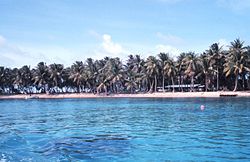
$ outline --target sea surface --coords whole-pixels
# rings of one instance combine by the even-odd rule
[[[148,99],[138,98],[134,99],[128,98],[115,99],[107,98],[99,98],[97,99],[74,99],[34,100],[0,100],[0,162],[17,161],[21,161],[25,162],[32,161],[44,162],[49,161],[94,161],[98,162],[119,161],[137,162],[182,161],[250,161],[250,98],[227,98],[201,99],[197,98],[179,99]],[[200,110],[200,105],[205,105],[205,111]]]

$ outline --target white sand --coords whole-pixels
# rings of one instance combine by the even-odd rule
[[[250,97],[250,91],[238,92],[225,92],[219,91],[221,92],[177,92],[173,93],[173,92],[159,93],[155,93],[135,94],[113,94],[106,96],[103,94],[99,94],[83,93],[77,94],[79,93],[65,94],[55,94],[51,95],[45,94],[40,94],[24,95],[23,94],[17,95],[4,95],[0,96],[0,99],[25,99],[33,97],[37,97],[40,99],[50,99],[69,98],[190,98],[190,97],[194,98],[199,97],[199,98],[203,97],[207,98],[220,97],[221,94],[226,95],[237,95],[237,97]]]

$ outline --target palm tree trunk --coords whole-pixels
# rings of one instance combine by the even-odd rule
[[[162,91],[165,92],[165,78],[163,74],[162,87]]]
[[[194,89],[194,76],[192,75],[191,79],[191,83],[192,87],[191,90],[193,93]]]
[[[112,83],[113,94],[114,93],[116,93],[115,87],[115,83]]]
[[[180,84],[180,76],[178,76],[178,81],[179,91],[181,91]]]
[[[155,74],[155,92],[157,92],[157,78]]]
[[[153,81],[149,81],[150,83],[150,88],[149,92],[152,93],[153,89],[153,85],[154,85]]]
[[[43,89],[42,93],[46,93],[46,85],[44,83],[43,88]]]
[[[105,85],[104,84],[105,95],[109,94],[108,93],[107,90],[107,86]]]
[[[78,85],[77,92],[80,93],[80,88],[81,90],[80,86],[81,85]]]
[[[141,90],[141,81],[139,81],[138,86],[140,92]]]
[[[181,85],[183,85],[183,76],[181,76]],[[183,86],[181,86],[181,90],[183,93]]]
[[[206,73],[205,76],[205,90],[207,93],[208,87],[208,79],[206,78],[208,78]]]
[[[217,66],[217,92],[219,89],[219,70]]]
[[[173,88],[173,92],[175,92],[174,84],[174,80],[172,76],[171,79]]]
[[[235,79],[235,86],[233,91],[235,92],[237,90],[238,82],[238,71]]]
[[[242,85],[243,88],[243,92],[245,89],[245,75],[243,73],[242,80],[243,84],[242,82],[243,86]]]

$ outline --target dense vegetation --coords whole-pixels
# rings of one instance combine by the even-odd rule
[[[14,68],[0,67],[0,94],[32,93],[52,93],[75,92],[110,93],[126,93],[153,92],[160,91],[159,86],[164,91],[195,91],[199,90],[193,86],[196,84],[204,85],[203,91],[230,90],[250,90],[250,46],[246,47],[242,41],[237,39],[230,44],[227,50],[223,50],[221,46],[217,43],[211,45],[210,48],[200,55],[193,53],[195,52],[181,53],[175,60],[166,53],[161,53],[156,56],[150,56],[144,60],[138,55],[129,55],[127,61],[123,64],[119,58],[112,58],[106,57],[100,60],[95,60],[88,58],[85,62],[77,61],[70,67],[65,67],[61,64],[55,64],[47,65],[43,62],[38,63],[36,67],[32,69],[26,65],[20,68]],[[191,85],[186,89],[181,85]],[[171,85],[175,85],[174,89]]]

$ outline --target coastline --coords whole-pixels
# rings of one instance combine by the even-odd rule
[[[106,96],[102,94],[82,93],[58,94],[36,94],[28,95],[24,94],[12,95],[0,95],[0,100],[3,99],[53,99],[82,98],[82,99],[87,98],[210,98],[227,97],[250,97],[250,91],[229,92],[223,91],[219,91],[217,92],[176,92],[154,93],[134,94],[111,94],[107,96]]]

